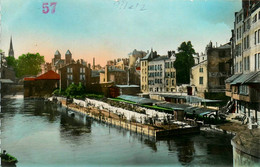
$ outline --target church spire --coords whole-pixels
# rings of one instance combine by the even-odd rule
[[[9,52],[8,56],[13,57],[14,57],[14,53],[12,41],[12,37],[11,35],[10,44]]]

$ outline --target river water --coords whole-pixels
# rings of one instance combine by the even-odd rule
[[[74,119],[67,115],[65,109],[49,105],[44,105],[44,101],[38,100],[10,99],[2,100],[1,129],[1,149],[4,149],[19,160],[17,167],[35,167],[48,166],[52,167],[105,166],[232,166],[232,147],[230,143],[231,136],[212,132],[201,132],[200,134],[177,137],[167,140],[159,141],[127,131],[123,129],[105,124],[88,118],[76,115]]]

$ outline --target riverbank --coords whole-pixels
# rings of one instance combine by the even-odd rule
[[[167,138],[172,136],[176,136],[185,134],[198,133],[200,130],[198,126],[191,126],[186,123],[178,121],[172,121],[172,124],[166,125],[161,123],[151,124],[145,123],[144,119],[143,117],[148,115],[132,112],[134,111],[129,111],[129,116],[125,116],[128,114],[122,113],[123,109],[110,106],[106,103],[101,105],[94,104],[95,102],[100,103],[103,102],[88,99],[87,101],[73,99],[73,103],[66,104],[66,98],[57,98],[65,108],[66,106],[67,110],[71,110],[75,111],[80,114],[84,114],[93,118],[97,120],[102,121],[109,124],[124,128],[133,132],[148,136],[153,137],[157,139],[162,139]],[[139,119],[135,114],[140,115]],[[130,117],[130,112],[132,116]],[[134,113],[134,117],[133,114]]]

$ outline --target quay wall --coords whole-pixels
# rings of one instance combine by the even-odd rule
[[[252,130],[244,131],[237,134],[236,135],[231,141],[231,143],[233,147],[233,166],[236,167],[245,166],[256,167],[260,166],[260,129],[254,129]]]

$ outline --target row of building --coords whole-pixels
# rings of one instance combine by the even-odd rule
[[[242,2],[242,9],[235,13],[234,25],[234,29],[232,31],[232,38],[231,42],[232,50],[231,48],[232,56],[232,73],[233,75],[226,80],[226,96],[230,97],[235,108],[234,113],[242,114],[248,118],[247,121],[252,120],[252,119],[260,125],[260,2],[257,0],[246,1],[244,0]]]

